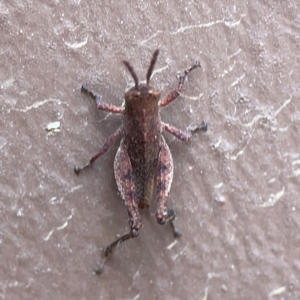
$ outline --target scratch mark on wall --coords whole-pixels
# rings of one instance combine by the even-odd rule
[[[180,33],[182,33],[188,30],[199,28],[205,28],[213,26],[219,24],[223,24],[227,27],[232,28],[240,24],[242,19],[244,18],[246,14],[242,14],[240,19],[236,21],[232,21],[218,20],[206,23],[200,23],[202,24],[184,26],[180,27],[180,28],[173,32],[171,32],[172,35],[176,35]]]
[[[82,42],[78,42],[72,43],[64,42],[66,46],[67,46],[72,49],[77,49],[82,47],[86,45],[88,41],[88,35]]]
[[[59,105],[61,105],[62,101],[58,99],[48,98],[50,99],[46,99],[41,101],[36,102],[33,104],[24,108],[25,109],[17,109],[19,108],[13,109],[16,111],[25,112],[25,113],[33,109],[35,109],[48,103],[52,103],[50,102],[57,103]]]
[[[62,225],[52,229],[43,239],[45,240],[43,241],[48,241],[54,232],[56,230],[60,230],[64,229],[68,224],[68,220],[69,222],[70,218],[71,220],[74,214],[74,210],[72,209],[71,215],[67,217],[67,219]]]
[[[283,187],[282,190],[275,194],[270,194],[270,198],[268,199],[269,200],[260,205],[260,207],[271,207],[275,205],[280,198],[284,195],[285,191],[285,187]]]

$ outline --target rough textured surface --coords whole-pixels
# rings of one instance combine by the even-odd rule
[[[3,0],[0,4],[0,86],[1,90],[0,147],[1,176],[0,181],[0,299],[275,299],[298,299],[300,295],[300,203],[300,153],[299,130],[300,120],[299,81],[300,10],[298,1],[207,1],[133,1],[129,7],[125,1],[38,1]],[[112,236],[126,232],[127,214],[118,194],[113,172],[113,162],[117,144],[83,176],[77,178],[72,167],[96,152],[105,140],[120,125],[117,117],[96,111],[95,104],[79,93],[81,84],[88,81],[92,89],[98,91],[106,102],[121,105],[124,92],[134,83],[121,63],[122,59],[133,61],[138,77],[142,76],[155,48],[161,48],[152,83],[164,95],[178,84],[174,74],[199,58],[203,72],[194,72],[186,83],[182,97],[161,112],[163,120],[182,129],[190,125],[200,124],[203,119],[208,120],[209,129],[206,134],[196,134],[187,146],[166,133],[166,138],[174,158],[174,178],[169,201],[178,213],[177,226],[184,235],[176,243],[169,228],[157,225],[155,218],[142,213],[144,226],[139,238],[127,243],[108,260],[103,277],[93,275],[92,270],[100,259],[100,248],[110,242]],[[60,132],[49,136],[44,128],[53,121],[60,121]]]

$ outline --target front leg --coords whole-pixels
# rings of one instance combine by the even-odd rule
[[[176,90],[172,91],[160,101],[159,106],[162,107],[167,105],[176,99],[180,94],[183,88],[184,82],[187,75],[193,70],[201,66],[199,61],[197,61],[188,69],[183,71],[179,76],[179,80],[178,85]]]
[[[122,114],[124,112],[124,108],[122,107],[117,107],[117,106],[102,102],[101,96],[98,95],[93,93],[93,92],[88,89],[87,84],[83,84],[81,88],[81,92],[90,96],[95,102],[98,109],[101,110],[109,112],[118,114]]]
[[[175,227],[173,222],[175,218],[175,212],[172,210],[167,210],[166,203],[171,186],[173,178],[173,161],[172,156],[170,150],[163,137],[163,144],[160,150],[158,159],[157,176],[157,194],[156,213],[157,222],[162,225],[166,223],[166,222],[170,222],[175,238],[181,235],[179,231]]]

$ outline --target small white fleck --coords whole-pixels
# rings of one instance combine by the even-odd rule
[[[168,246],[167,247],[168,250],[171,250],[177,243],[177,239],[175,239],[175,241]]]
[[[17,216],[23,216],[24,215],[23,210],[24,212],[24,208],[22,208],[17,211]]]
[[[281,287],[280,287],[276,289],[269,293],[269,295],[268,295],[270,298],[274,296],[279,295],[285,292],[286,292],[286,288],[287,287],[283,286]]]

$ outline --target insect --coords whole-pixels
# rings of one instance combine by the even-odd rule
[[[93,156],[87,164],[82,167],[75,167],[74,170],[77,175],[84,169],[88,167],[97,159],[107,152],[118,138],[122,138],[114,162],[114,173],[118,188],[127,210],[129,219],[130,232],[118,238],[104,249],[104,259],[101,265],[95,272],[101,274],[106,258],[124,242],[139,235],[142,225],[139,209],[148,208],[155,193],[156,201],[155,215],[158,223],[163,224],[170,222],[175,238],[181,233],[176,229],[173,222],[175,218],[174,210],[167,209],[166,204],[173,177],[173,162],[170,150],[162,134],[165,130],[180,140],[186,142],[190,140],[192,133],[200,129],[206,131],[208,125],[203,121],[201,125],[190,129],[186,132],[161,121],[160,108],[169,104],[179,96],[182,90],[186,76],[193,70],[201,66],[197,60],[191,67],[180,74],[177,88],[160,100],[160,92],[149,85],[151,76],[159,53],[158,48],[153,54],[146,76],[146,83],[139,84],[138,78],[131,64],[127,61],[122,61],[134,80],[134,86],[125,93],[125,107],[119,107],[103,102],[100,96],[89,90],[86,84],[82,85],[81,91],[91,97],[96,102],[97,109],[122,115],[122,124],[106,141],[97,154]]]

